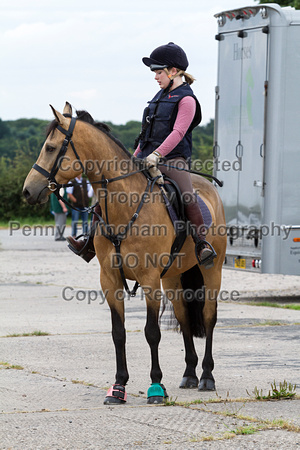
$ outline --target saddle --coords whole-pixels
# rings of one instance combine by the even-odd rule
[[[164,276],[167,271],[170,267],[179,253],[185,241],[187,236],[191,234],[190,225],[184,213],[184,205],[182,201],[182,196],[179,187],[175,181],[165,176],[164,178],[165,182],[163,186],[159,185],[170,218],[173,224],[176,236],[171,248],[168,262],[161,274],[160,277]],[[207,229],[212,225],[212,216],[205,202],[197,195],[197,200],[203,217],[204,225]]]

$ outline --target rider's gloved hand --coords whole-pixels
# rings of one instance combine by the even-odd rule
[[[145,158],[146,165],[150,174],[153,178],[159,177],[157,181],[158,184],[164,184],[164,182],[161,171],[157,167],[161,158],[161,155],[156,150],[149,155]]]

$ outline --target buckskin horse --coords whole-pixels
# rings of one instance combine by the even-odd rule
[[[196,388],[200,390],[215,390],[215,382],[212,373],[214,366],[212,351],[213,332],[217,318],[217,298],[220,288],[222,267],[225,256],[226,245],[225,220],[222,202],[214,185],[199,175],[191,175],[194,188],[200,193],[211,214],[213,224],[207,231],[206,239],[214,248],[217,254],[213,267],[207,269],[197,264],[192,236],[187,236],[180,253],[181,257],[174,261],[162,277],[166,261],[159,255],[169,255],[175,235],[174,227],[162,198],[162,194],[157,184],[153,183],[149,192],[149,180],[137,167],[128,151],[114,138],[103,124],[96,123],[86,111],[72,118],[72,106],[67,101],[62,115],[51,106],[55,118],[48,130],[48,134],[36,163],[28,174],[24,184],[23,193],[29,205],[45,203],[51,193],[72,180],[84,170],[98,195],[100,205],[103,211],[100,224],[103,232],[96,233],[94,239],[95,252],[100,264],[100,283],[111,311],[112,333],[116,356],[116,371],[115,382],[108,392],[103,403],[126,403],[125,386],[129,378],[125,351],[126,333],[124,322],[124,283],[128,280],[135,280],[144,291],[147,310],[147,315],[144,333],[151,350],[151,366],[150,375],[152,383],[148,390],[148,403],[163,403],[167,397],[166,389],[162,383],[162,373],[159,362],[158,348],[161,337],[159,321],[161,298],[171,302],[184,339],[186,367],[180,384],[180,388]],[[196,373],[197,360],[193,337],[206,337],[205,353],[202,364],[203,371],[199,382]],[[136,229],[145,225],[154,232],[137,234]],[[116,255],[116,246],[119,251],[118,255],[123,262],[120,266],[112,263]],[[132,201],[132,193],[143,199],[137,204]],[[159,232],[161,223],[165,226],[164,233]],[[128,232],[135,222],[135,233]],[[124,230],[116,235],[111,230]],[[125,176],[124,161],[127,168]],[[149,260],[156,262],[149,265]]]

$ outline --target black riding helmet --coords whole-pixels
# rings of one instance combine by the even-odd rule
[[[160,46],[153,50],[149,57],[142,58],[143,63],[147,66],[153,71],[170,67],[174,67],[181,70],[185,71],[189,64],[186,54],[182,48],[170,41],[168,44]]]

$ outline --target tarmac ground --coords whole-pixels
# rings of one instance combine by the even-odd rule
[[[215,366],[216,391],[200,392],[196,389],[183,390],[178,388],[185,366],[182,336],[167,327],[168,311],[161,325],[160,362],[169,399],[167,405],[147,405],[147,390],[150,385],[150,352],[143,332],[146,318],[145,303],[140,293],[134,298],[126,298],[127,359],[130,378],[126,388],[128,396],[126,405],[105,406],[103,402],[107,389],[114,383],[115,367],[114,348],[111,337],[110,313],[99,284],[99,265],[95,258],[88,264],[68,250],[65,242],[55,242],[52,233],[22,229],[16,230],[0,230],[1,293],[0,298],[0,449],[8,449],[194,449],[283,449],[300,448],[300,370],[299,353],[300,310],[257,305],[260,299],[287,305],[299,301],[300,277],[294,276],[259,274],[228,269],[223,270],[222,293],[228,293],[229,300],[219,301],[217,325],[215,329],[213,351]],[[294,399],[259,401],[255,397],[255,389],[267,396],[275,379],[277,386],[285,381],[297,386]],[[198,375],[201,375],[201,362],[204,352],[204,340],[196,339],[196,346],[199,357]]]

